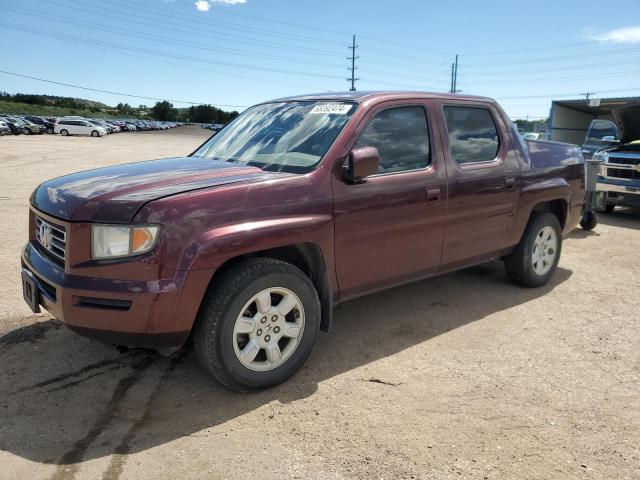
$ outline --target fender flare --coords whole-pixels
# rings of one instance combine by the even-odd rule
[[[516,245],[520,240],[533,211],[534,211],[537,205],[548,203],[555,201],[564,201],[567,209],[571,208],[572,202],[572,193],[570,184],[563,178],[559,177],[557,178],[548,179],[532,182],[524,185],[521,192],[514,216],[514,220],[512,224],[510,233],[508,237],[510,246]]]

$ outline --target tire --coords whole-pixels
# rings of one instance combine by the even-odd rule
[[[54,132],[55,131],[51,128],[47,128],[46,131],[47,134],[53,134]]]
[[[607,213],[613,213],[614,210],[616,205],[614,204],[608,204],[610,203],[606,204],[604,211]]]
[[[584,213],[580,223],[581,228],[587,231],[591,231],[597,226],[598,222],[598,217],[596,213],[592,211],[588,211]]]
[[[298,268],[290,264],[270,258],[251,258],[231,268],[215,281],[215,286],[207,292],[199,313],[194,334],[194,346],[201,363],[208,372],[221,383],[231,389],[243,392],[256,391],[274,386],[288,379],[300,369],[312,351],[320,326],[320,304],[317,293],[310,279]],[[285,298],[299,302],[283,318],[277,308]],[[268,304],[251,301],[267,292],[277,291],[276,295],[266,295]],[[276,344],[281,356],[267,355],[267,349],[273,350]],[[297,330],[297,337],[290,339],[291,331]],[[244,358],[243,352],[256,352]],[[241,326],[249,333],[238,332]],[[279,298],[279,294],[286,291],[285,296]],[[268,305],[272,309],[266,314]]]
[[[94,137],[99,137],[100,135],[98,131],[94,130],[91,132],[91,136]]]
[[[29,129],[28,128],[24,128],[23,131],[24,135],[29,135],[31,133]]]
[[[558,218],[553,214],[534,211],[519,243],[513,251],[505,257],[505,268],[508,275],[514,282],[526,287],[539,287],[547,283],[555,271],[560,258],[562,247],[562,232]],[[555,242],[545,240],[547,232],[551,237],[555,236]],[[549,254],[549,249],[553,249],[553,256]],[[540,257],[543,250],[545,255]],[[534,252],[534,245],[538,253]]]
[[[61,131],[60,129],[60,133],[62,136],[66,136],[68,135],[68,131],[66,129],[62,129]]]

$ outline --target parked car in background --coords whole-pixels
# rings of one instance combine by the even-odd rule
[[[104,136],[108,134],[106,130],[102,127],[94,124],[87,120],[79,119],[60,119],[54,128],[54,132],[63,135],[61,136],[74,135],[88,135],[95,137]]]
[[[113,128],[109,125],[105,125],[103,121],[87,119],[88,122],[94,126],[102,128],[106,133],[107,134],[113,133]]]
[[[42,117],[30,115],[23,117],[27,120],[35,124],[43,126],[45,129],[46,133],[50,134],[54,134],[54,127],[55,123]]]
[[[540,135],[539,133],[529,132],[524,132],[526,133],[522,133],[522,137],[526,140],[538,140],[540,139]]]
[[[0,120],[0,135],[11,135],[12,133],[11,129],[10,128],[4,120]]]
[[[599,150],[594,154],[594,158],[602,159],[603,163],[597,185],[597,189],[606,193],[606,211],[612,212],[617,205],[640,207],[640,103],[629,105],[613,111],[613,115],[616,122],[615,130],[607,129],[606,133],[613,134],[602,137],[601,141],[608,146]]]
[[[6,123],[10,130],[13,135],[19,135],[23,133],[22,127],[20,123],[17,118],[8,115],[2,114],[4,115],[0,115],[0,119]]]
[[[524,141],[496,102],[485,97],[394,92],[349,92],[274,100],[251,107],[189,156],[107,167],[60,177],[40,184],[30,197],[29,240],[21,254],[24,299],[35,312],[43,308],[79,333],[113,344],[152,348],[169,353],[192,338],[201,363],[217,380],[235,390],[252,391],[280,384],[299,370],[311,353],[319,329],[329,331],[334,304],[381,289],[502,258],[511,280],[528,288],[546,285],[557,268],[564,238],[580,220],[584,203],[585,165],[578,146],[551,142]]]
[[[30,134],[41,134],[46,132],[44,125],[39,125],[29,121],[24,118],[18,118],[22,125],[23,132],[25,135]]]
[[[607,120],[598,119],[596,120],[592,120],[589,126],[584,142],[581,146],[581,150],[585,159],[590,159],[596,151],[600,150],[609,146],[618,133],[618,128],[614,122]]]

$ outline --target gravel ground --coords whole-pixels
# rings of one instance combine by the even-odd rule
[[[206,131],[187,127],[161,132],[117,134],[102,139],[49,137],[0,137],[0,169],[3,189],[0,200],[0,394],[0,478],[61,479],[290,478],[561,479],[636,479],[640,477],[640,210],[619,209],[611,215],[601,214],[601,223],[592,234],[576,229],[565,242],[560,267],[550,284],[534,291],[510,285],[499,263],[491,263],[351,301],[338,307],[332,333],[322,334],[306,367],[289,382],[265,392],[245,396],[227,391],[207,377],[190,350],[169,359],[138,352],[123,353],[78,336],[47,315],[32,316],[22,300],[19,279],[19,251],[26,238],[27,197],[38,183],[50,177],[92,167],[189,153],[206,138]]]

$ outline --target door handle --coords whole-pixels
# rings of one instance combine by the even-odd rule
[[[516,185],[516,181],[515,177],[506,177],[504,182],[505,184],[506,189],[510,190],[515,189]]]
[[[438,201],[440,200],[441,190],[440,188],[427,188],[426,193],[426,198],[427,202],[433,202]]]

